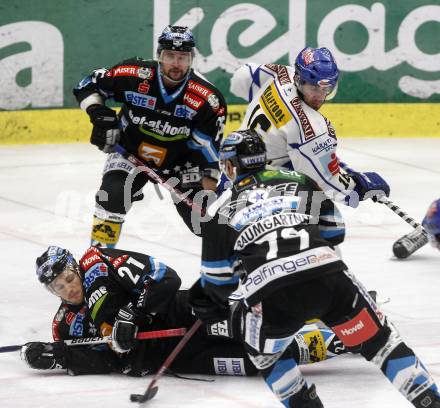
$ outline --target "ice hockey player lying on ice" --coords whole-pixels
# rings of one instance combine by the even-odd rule
[[[72,375],[118,372],[139,377],[157,370],[181,338],[165,338],[140,341],[134,339],[137,330],[144,331],[193,326],[195,319],[188,301],[188,291],[179,289],[181,282],[175,271],[155,258],[139,253],[122,250],[89,248],[78,263],[68,250],[52,245],[36,260],[37,278],[53,293],[61,298],[62,302],[53,320],[53,343],[35,342],[28,343],[22,348],[21,357],[31,368],[40,369],[62,368]],[[258,371],[249,359],[240,339],[238,328],[243,311],[241,301],[232,299],[228,321],[205,326],[198,330],[176,359],[170,370],[179,373],[192,373],[214,375],[256,375]],[[299,332],[290,346],[299,363],[305,364],[323,360],[347,351],[330,329],[307,325]],[[114,340],[111,345],[66,346],[62,340],[112,334]]]

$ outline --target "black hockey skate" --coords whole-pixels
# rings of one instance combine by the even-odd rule
[[[421,394],[412,401],[412,404],[417,408],[440,408],[440,397],[433,390],[429,389],[428,389]]]
[[[396,241],[393,246],[393,253],[397,258],[402,259],[409,257],[413,253],[423,246],[428,243],[428,237],[426,231],[420,229],[416,229],[410,233],[405,235]]]
[[[299,398],[301,402],[300,402],[299,406],[303,408],[324,408],[324,406],[321,401],[316,392],[316,388],[314,384],[313,384],[307,389],[305,389],[301,390],[300,398]]]

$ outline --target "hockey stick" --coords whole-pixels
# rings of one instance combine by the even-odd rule
[[[406,213],[398,206],[392,202],[392,201],[385,197],[380,197],[375,200],[385,205],[389,208],[401,218],[415,229],[419,229],[425,234],[427,233],[426,232],[421,224],[416,221]]]
[[[136,337],[136,339],[141,340],[161,338],[169,337],[173,337],[184,336],[186,332],[186,328],[177,328],[175,329],[157,330],[155,331],[139,332]],[[90,345],[101,344],[107,343],[112,341],[112,336],[106,336],[104,337],[100,337],[78,338],[68,340],[64,340],[64,344],[68,346]],[[21,349],[23,345],[12,345],[8,346],[0,347],[0,353],[10,352],[17,351]]]
[[[173,195],[174,195],[181,201],[191,208],[196,211],[203,216],[205,213],[205,209],[195,203],[194,203],[192,199],[188,197],[188,193],[184,193],[170,184],[169,180],[167,180],[160,176],[156,171],[151,168],[145,163],[139,159],[134,155],[128,152],[123,146],[117,144],[112,148],[120,154],[138,168],[142,171],[147,174],[150,179],[161,185],[166,189]]]
[[[395,256],[400,259],[406,258],[429,242],[428,235],[423,226],[416,221],[386,197],[381,197],[376,200],[389,208],[406,222],[414,228],[414,231],[401,237],[394,243],[392,248]]]
[[[144,394],[131,394],[129,399],[133,402],[137,402],[140,404],[144,403],[153,398],[157,394],[158,390],[158,386],[154,386],[159,380],[189,340],[202,324],[202,320],[198,319],[180,341],[174,349],[167,358],[158,371],[154,376]]]

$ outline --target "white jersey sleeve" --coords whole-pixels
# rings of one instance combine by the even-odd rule
[[[233,75],[230,82],[230,92],[236,96],[246,100],[248,102],[250,102],[258,92],[267,82],[275,79],[276,74],[264,65],[260,65],[253,63],[248,63],[243,65],[236,70]]]
[[[259,88],[250,102],[240,129],[252,128],[262,135],[266,145],[269,163],[276,168],[287,168],[301,172],[311,177],[330,198],[345,202],[345,198],[354,190],[355,183],[339,165],[339,160],[336,153],[337,147],[336,135],[332,125],[324,116],[304,103],[300,98],[293,83],[294,68],[275,64],[259,65],[259,72],[272,72],[271,79],[266,80]],[[254,91],[256,87],[252,88],[254,82],[247,81],[248,87]]]

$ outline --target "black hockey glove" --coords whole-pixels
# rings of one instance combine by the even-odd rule
[[[106,153],[112,152],[112,147],[119,142],[120,136],[119,122],[115,111],[104,105],[95,104],[88,107],[87,110],[91,123],[94,124],[91,137],[91,143],[97,146],[98,148]]]
[[[128,352],[137,345],[136,335],[137,335],[139,325],[142,321],[142,314],[130,304],[121,308],[118,313],[115,320],[112,331],[112,348],[117,352],[121,353]]]
[[[196,317],[208,325],[228,319],[229,313],[229,305],[227,299],[224,301],[220,298],[210,296],[201,286],[201,282],[199,278],[189,290],[189,302]],[[207,285],[211,285],[208,282]]]
[[[42,342],[29,342],[22,347],[20,355],[22,360],[25,361],[30,368],[45,370],[57,368],[66,368],[66,362],[67,348],[63,342],[44,343]]]

